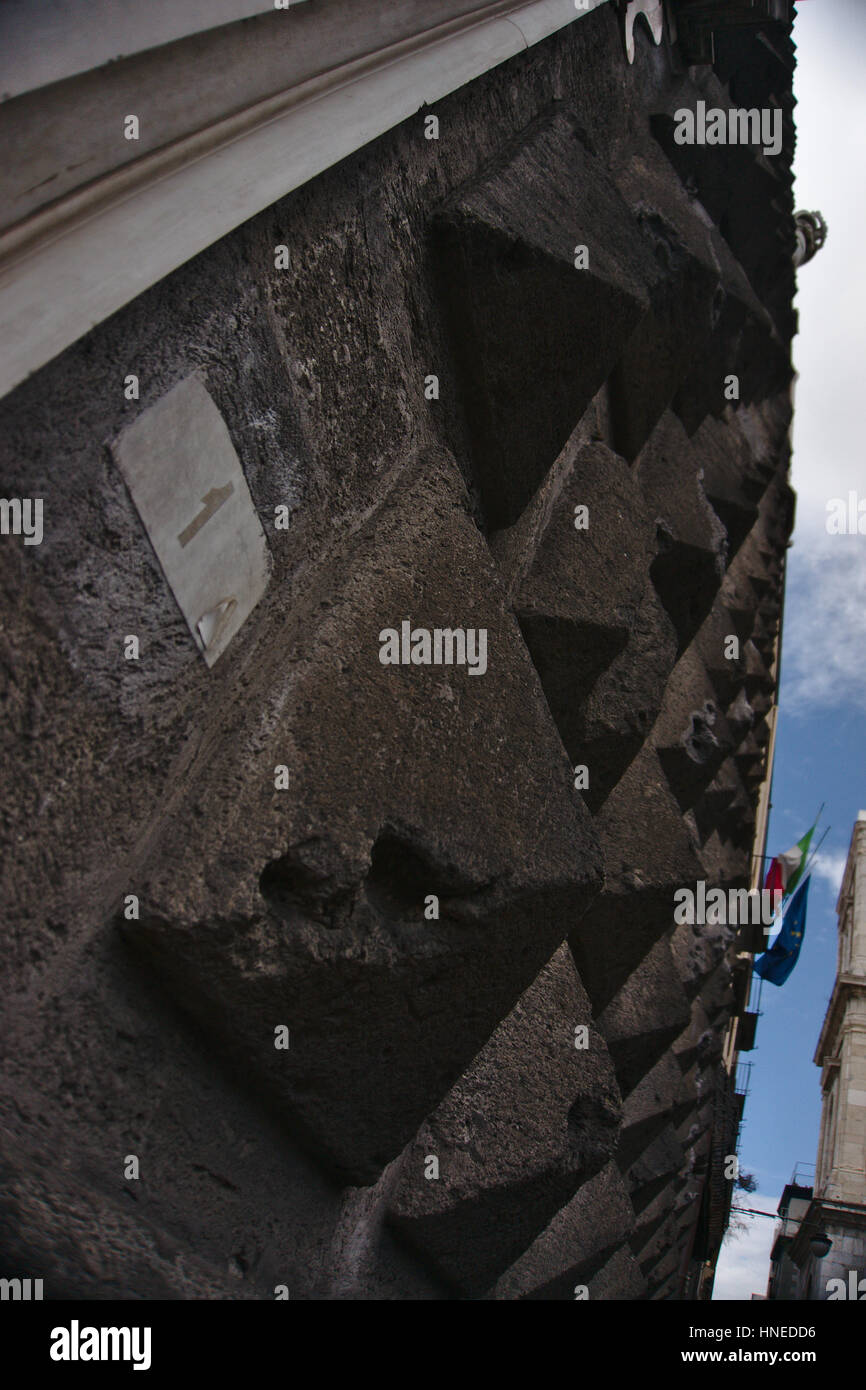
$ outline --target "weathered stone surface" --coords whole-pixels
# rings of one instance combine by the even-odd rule
[[[677,144],[673,137],[674,123],[668,115],[656,115],[651,121],[653,133],[683,181],[689,183],[737,256],[752,285],[763,285],[774,278],[779,266],[790,259],[776,234],[777,220],[773,204],[788,191],[774,170],[774,160],[762,159],[752,146],[736,144],[715,147],[696,143],[689,145]],[[729,106],[728,94],[720,84],[712,77],[702,93],[710,105]],[[687,102],[694,111],[694,96]],[[675,101],[676,97],[672,91],[668,99]]]
[[[728,541],[727,550],[729,562],[736,554],[757,519],[758,513],[757,505],[763,489],[759,481],[750,479],[747,470],[749,456],[745,447],[719,422],[708,417],[692,437],[692,444],[702,472],[702,483],[709,502],[725,527]]]
[[[734,983],[737,978],[737,972],[733,971],[729,962],[724,959],[705,980],[701,992],[701,1001],[711,1024],[717,1024],[720,1014],[729,1013],[734,999]],[[742,970],[743,980],[743,993],[747,993],[747,988],[751,975],[751,960]],[[745,1008],[745,999],[741,1005]]]
[[[740,787],[740,783],[732,764],[727,759],[713,780],[699,799],[688,813],[693,819],[696,836],[702,844],[702,857],[710,872],[710,860],[706,857],[705,850],[708,843],[716,836],[716,844],[720,843],[719,818],[725,815],[735,798]]]
[[[684,1072],[696,1066],[703,1072],[713,1068],[721,1055],[722,1049],[721,1040],[713,1026],[709,1010],[702,993],[693,1000],[691,1022],[672,1046],[672,1050]]]
[[[643,1149],[647,1147],[676,1114],[678,1104],[686,1103],[690,1111],[692,1098],[685,1078],[671,1052],[666,1052],[638,1082],[624,1101],[622,1116],[622,1130],[616,1159],[623,1170],[627,1170]]]
[[[597,811],[639,749],[655,719],[675,653],[674,631],[648,580],[656,550],[652,522],[639,487],[623,459],[598,442],[579,449],[570,474],[552,504],[550,518],[527,573],[514,591],[515,610],[565,747],[574,763],[589,768],[589,786],[584,794],[590,808]],[[577,529],[575,508],[588,507],[588,527]]]
[[[722,710],[732,702],[743,685],[745,674],[745,664],[743,644],[739,630],[741,619],[727,608],[723,596],[720,596],[695,638],[693,645],[694,653],[699,656],[718,698]],[[736,637],[736,646],[729,640]]]
[[[9,1178],[0,1209],[0,1250],[62,1297],[268,1298],[285,1281],[293,1299],[574,1299],[692,1296],[682,1277],[709,1170],[731,1143],[720,1051],[731,1004],[743,1000],[721,937],[672,930],[673,890],[701,879],[739,884],[748,869],[793,500],[789,487],[790,186],[775,207],[740,189],[734,226],[699,200],[648,141],[649,117],[718,90],[710,71],[686,73],[667,41],[625,66],[617,7],[605,5],[436,104],[444,138],[425,141],[421,113],[256,217],[109,319],[0,404],[4,486],[10,495],[46,497],[46,542],[27,552],[10,536],[0,546],[5,784],[0,793],[5,1053],[0,1120]],[[273,560],[270,586],[212,672],[200,660],[105,444],[191,372],[200,373],[227,427]],[[488,630],[488,669],[380,665],[379,633],[402,623]],[[675,748],[708,699],[731,734],[725,762],[673,796],[655,748]],[[628,1093],[614,1163],[616,1088],[600,1027],[606,1028]],[[554,1045],[573,1014],[593,1025],[589,1054]],[[417,1177],[434,1143],[458,1180]],[[139,1185],[118,1176],[130,1149],[142,1159]],[[141,402],[122,397],[124,369],[140,374]],[[740,402],[719,401],[727,372],[740,375]],[[590,531],[576,531],[568,509],[590,503]],[[140,635],[141,661],[122,659],[124,633]],[[588,763],[589,793],[573,789],[573,766]],[[274,269],[274,245],[291,245],[290,267]],[[739,661],[724,657],[725,635],[740,638]],[[142,917],[116,921],[133,893]],[[278,1025],[290,1030],[288,1051],[273,1048]]]
[[[759,721],[753,708],[749,703],[744,686],[725,711],[725,721],[739,749],[742,742]],[[745,652],[746,659],[748,668],[748,658]]]
[[[574,760],[586,763],[590,771],[590,785],[584,794],[588,805],[594,812],[601,806],[641,747],[655,722],[675,657],[676,639],[672,625],[651,585],[647,585],[630,631],[627,645],[600,676],[587,699],[583,720],[582,745],[577,748]]]
[[[647,1283],[647,1294],[650,1299],[671,1297],[681,1270],[684,1252],[682,1240],[678,1240],[655,1258],[641,1263],[639,1267]]]
[[[186,1299],[231,1300],[257,1297],[256,1293],[231,1276],[227,1261],[222,1269],[190,1255],[185,1241],[170,1236],[124,1198],[130,1192],[117,1181],[112,1192],[101,1189],[93,1174],[74,1177],[36,1151],[22,1151],[4,1141],[0,1162],[3,1189],[0,1198],[0,1276],[19,1277],[22,1269],[43,1280],[46,1299]]]
[[[789,378],[790,364],[783,345],[765,309],[757,304],[740,267],[736,266],[737,278],[724,298],[715,328],[704,350],[695,360],[690,371],[683,379],[672,401],[672,406],[689,435],[693,435],[708,415],[721,416],[729,409],[727,390],[730,376],[736,375],[740,402],[753,403],[765,389],[780,390]],[[718,247],[721,238],[716,235],[713,243]]]
[[[618,1295],[601,1293],[601,1289],[616,1286],[602,1278],[605,1266],[626,1238],[633,1225],[634,1213],[622,1178],[615,1164],[609,1163],[595,1176],[585,1183],[520,1258],[499,1279],[490,1296],[495,1299],[572,1300],[576,1284],[588,1284],[591,1297],[612,1297]]]
[[[672,934],[670,945],[678,977],[688,998],[692,999],[702,988],[705,981],[717,967],[733,940],[735,928],[724,925],[685,923],[676,927]]]
[[[706,227],[679,184],[670,177],[670,166],[654,142],[647,137],[637,145],[633,140],[615,169],[616,186],[634,215],[636,226],[652,249],[656,274],[650,285],[650,309],[633,330],[611,378],[615,443],[617,448],[629,461],[635,458],[697,356],[702,356],[724,300],[720,265]]]
[[[643,1299],[646,1295],[646,1286],[636,1262],[624,1248],[613,1255],[598,1273],[590,1279],[588,1286],[589,1300],[594,1301],[633,1301]]]
[[[705,866],[708,879],[727,889],[747,888],[749,882],[748,861],[744,856],[742,849],[728,841],[719,830],[714,829],[701,845],[701,859]],[[718,781],[727,774],[729,767],[733,767],[733,763],[726,763],[722,767]],[[726,786],[724,795],[726,799],[734,794],[732,786]],[[713,792],[711,788],[707,796]]]
[[[735,371],[740,379],[740,398],[746,402],[784,388],[790,378],[790,359],[770,314],[758,298],[742,266],[695,193],[695,183],[687,176],[683,184],[671,178],[672,166],[655,139],[633,137],[615,163],[616,184],[653,243],[662,274],[653,298],[652,311],[637,328],[629,349],[641,338],[647,350],[638,364],[648,371],[646,384],[635,374],[623,396],[634,398],[645,407],[642,421],[633,405],[625,406],[637,439],[663,400],[670,400],[691,435],[707,414],[721,415],[726,407],[724,389],[727,375]],[[691,355],[684,348],[685,343],[701,344]],[[682,297],[679,305],[671,299],[678,289]]]
[[[656,943],[611,1001],[598,1016],[598,1027],[608,1046],[623,1096],[627,1096],[688,1023],[690,1016],[689,1004],[673,965],[669,940],[663,939]]]
[[[687,1155],[690,1184],[693,1188],[699,1176],[705,1174],[712,1133],[714,1094],[717,1082],[715,1064],[705,1069],[696,1066],[683,1078],[693,1095],[693,1103],[688,1114],[681,1115],[676,1126],[677,1136],[683,1144]]]
[[[765,760],[764,747],[767,737],[759,737],[760,730],[751,731],[737,747],[732,756],[733,760],[739,771],[746,787],[750,789],[756,789],[764,779],[765,771]],[[763,732],[766,733],[766,725]]]
[[[682,811],[690,809],[715,777],[722,764],[736,746],[736,741],[722,711],[713,685],[694,646],[685,651],[668,683],[662,711],[650,737],[670,787]]]
[[[693,809],[698,832],[702,839],[702,856],[709,872],[719,876],[719,881],[734,887],[741,886],[739,880],[744,873],[748,877],[748,865],[742,863],[742,839],[755,823],[751,797],[732,758],[728,758],[721,766],[717,775]]]
[[[682,426],[675,415],[666,411],[642,449],[636,463],[636,474],[654,516],[660,549],[651,567],[651,577],[677,632],[679,654],[685,649],[710,609],[723,577],[726,540],[725,529],[708,502],[699,477],[699,469]]]
[[[749,640],[742,649],[745,661],[744,682],[744,691],[754,710],[762,715],[770,708],[772,701],[772,693],[775,687],[774,679],[754,644]]]
[[[423,1124],[402,1164],[402,1174],[390,1211],[391,1224],[430,1259],[439,1273],[469,1296],[482,1294],[612,1155],[619,1133],[620,1097],[612,1065],[601,1036],[590,1026],[587,1049],[575,1047],[575,1026],[591,1022],[590,1005],[580,985],[567,947],[560,948],[443,1102]],[[427,1179],[424,1168],[430,1155],[438,1158],[438,1179]],[[537,1062],[529,1073],[524,1060],[532,1055]]]
[[[464,382],[463,395],[485,514],[491,529],[512,524],[526,505],[623,348],[624,343],[648,305],[647,288],[656,278],[650,250],[603,166],[582,141],[577,122],[568,111],[560,111],[531,130],[443,210],[437,222],[437,252],[449,301],[452,337]],[[575,247],[588,248],[588,268],[575,267]],[[530,339],[524,331],[529,320],[535,328]]]
[[[267,717],[238,713],[230,744],[214,747],[178,810],[183,835],[171,824],[135,884],[141,900],[141,921],[126,924],[126,937],[166,974],[179,998],[243,1060],[243,1065],[277,1100],[296,1131],[347,1177],[367,1183],[398,1153],[562,939],[569,912],[581,912],[597,886],[598,860],[594,839],[522,643],[481,540],[462,505],[462,487],[449,460],[427,456],[412,469],[354,543],[349,557],[309,596],[309,624],[275,667]],[[465,666],[382,666],[379,630],[409,617],[413,625],[487,628],[489,671],[473,678]],[[274,1049],[274,1028],[284,1023],[292,1034],[288,1052]],[[441,919],[425,920],[425,898],[439,896]],[[289,791],[274,790],[274,768],[289,768]],[[396,776],[410,747],[413,776]],[[333,790],[352,788],[336,815]]]
[[[645,746],[613,791],[595,821],[605,859],[605,883],[603,892],[570,933],[569,940],[578,972],[599,1015],[673,921],[674,889],[701,877],[701,867],[695,846],[667,785],[654,752]]]
[[[637,1214],[636,1221],[629,1243],[629,1248],[639,1261],[644,1251],[648,1251],[656,1238],[663,1244],[667,1239],[666,1225],[675,1209],[676,1186],[663,1186],[659,1191]]]
[[[561,710],[565,720],[567,691],[575,690],[569,706],[576,714],[600,673],[626,645],[629,629],[637,614],[654,550],[652,527],[642,508],[642,498],[627,464],[601,443],[588,445],[579,452],[567,480],[553,504],[550,519],[530,567],[514,597],[515,609],[552,707]],[[575,508],[588,507],[588,527],[576,529]],[[566,747],[571,738],[566,725]]]
[[[672,1126],[668,1125],[652,1143],[646,1147],[630,1167],[625,1177],[635,1212],[639,1213],[675,1175],[682,1171],[684,1152]]]

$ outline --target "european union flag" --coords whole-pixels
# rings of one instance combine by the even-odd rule
[[[810,874],[799,884],[786,905],[779,934],[772,946],[755,961],[754,971],[768,982],[778,986],[782,985],[790,975],[798,959],[805,930],[807,898],[810,879]]]

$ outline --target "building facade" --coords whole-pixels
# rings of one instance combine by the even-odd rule
[[[866,1299],[866,812],[861,811],[854,826],[844,876],[837,904],[838,924],[837,975],[814,1057],[815,1065],[821,1068],[822,1110],[814,1190],[798,1231],[790,1245],[790,1255],[800,1268],[799,1297],[812,1300]],[[810,1246],[815,1232],[824,1232],[832,1243],[827,1255],[818,1255]]]
[[[761,932],[737,921],[677,921],[674,894],[685,886],[748,890],[764,843],[786,552],[795,506],[789,482],[794,272],[791,4],[378,1],[154,0],[146,6],[75,0],[57,8],[2,5],[0,136],[8,152],[0,233],[0,445],[4,494],[0,543],[4,1064],[0,1087],[0,1274],[43,1280],[46,1298],[706,1299],[727,1218],[742,1101],[736,1058],[752,1039],[747,987]],[[756,112],[740,142],[680,141],[681,113]]]
[[[790,1301],[800,1298],[801,1281],[799,1268],[791,1256],[791,1247],[809,1208],[813,1194],[813,1186],[798,1180],[800,1175],[796,1171],[790,1183],[786,1184],[779,1202],[777,1210],[780,1220],[775,1232],[770,1259],[770,1272],[766,1296],[768,1300]]]

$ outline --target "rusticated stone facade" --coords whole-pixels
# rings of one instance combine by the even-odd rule
[[[635,1299],[693,1297],[727,1219],[721,1164],[735,1146],[738,1108],[721,1050],[731,1010],[744,1007],[733,929],[674,924],[673,892],[685,884],[748,886],[757,794],[764,777],[792,496],[788,483],[793,275],[791,43],[786,22],[717,34],[714,65],[688,69],[667,36],[658,48],[638,24],[634,67],[626,63],[617,8],[607,4],[438,102],[439,139],[425,139],[423,111],[269,208],[121,309],[0,401],[5,494],[45,499],[42,545],[2,537],[4,1048],[0,1267],[45,1280],[46,1296],[100,1298],[351,1298]],[[118,437],[176,385],[194,374],[222,414],[265,534],[271,574],[263,597],[212,670],[201,659],[117,467]],[[784,150],[677,145],[674,112],[697,103],[783,108]],[[412,626],[486,631],[486,667],[381,663],[381,632]],[[141,400],[124,399],[125,374],[138,375]],[[140,659],[123,659],[127,635],[139,637]]]

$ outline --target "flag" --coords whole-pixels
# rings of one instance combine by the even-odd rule
[[[756,960],[754,966],[755,972],[769,983],[779,986],[785,982],[791,973],[798,959],[805,930],[808,892],[811,875],[807,875],[788,900],[783,913],[781,929],[773,945]]]
[[[789,896],[794,890],[801,877],[806,861],[815,825],[788,851],[775,857],[768,870],[765,882],[765,889],[770,892],[782,892],[784,896]]]

